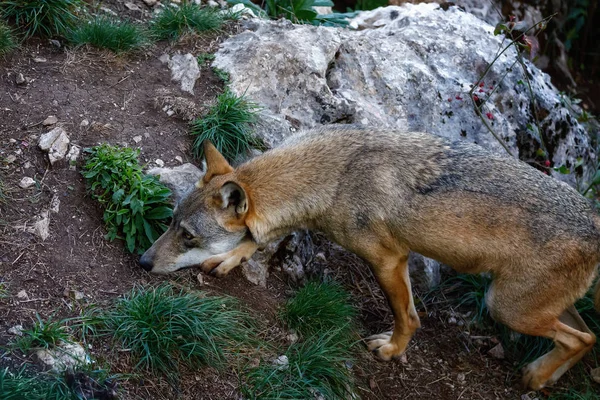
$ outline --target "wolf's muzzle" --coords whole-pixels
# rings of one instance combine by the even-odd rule
[[[151,257],[147,256],[147,252],[143,254],[139,261],[139,263],[143,269],[147,271],[151,271],[153,268],[153,263]]]

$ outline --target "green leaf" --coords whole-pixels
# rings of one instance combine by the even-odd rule
[[[124,194],[124,190],[125,189],[121,188],[114,193],[112,197],[113,202],[117,203],[120,201]]]
[[[135,238],[132,233],[131,235],[127,235],[126,240],[126,246],[130,253],[133,253],[135,249]]]
[[[564,165],[563,165],[558,168],[554,168],[554,170],[562,174],[569,174],[570,172],[570,170]]]
[[[507,26],[503,23],[501,22],[497,24],[494,30],[494,35],[496,35],[496,36],[504,32],[508,32],[509,30]]]
[[[171,217],[172,217],[173,213],[173,211],[170,207],[164,206],[160,206],[162,207],[157,207],[150,210],[149,212],[145,213],[144,217],[149,220],[164,219]]]

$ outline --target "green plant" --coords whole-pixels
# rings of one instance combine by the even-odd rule
[[[314,281],[308,283],[302,288],[285,304],[281,316],[288,326],[305,337],[313,335],[319,332],[330,331],[337,327],[345,337],[350,337],[348,331],[352,330],[357,311],[349,302],[349,295],[341,286],[335,283],[323,283]]]
[[[70,341],[68,333],[66,331],[66,321],[53,321],[51,316],[46,321],[42,320],[40,316],[36,313],[36,320],[32,328],[23,331],[23,336],[19,338],[15,344],[22,352],[26,352],[33,348],[42,348],[46,349],[53,348],[62,343],[68,342]]]
[[[13,36],[11,29],[7,26],[0,20],[0,56],[4,55],[8,53],[12,50],[17,47],[17,45]]]
[[[263,144],[252,134],[251,125],[256,122],[259,108],[256,104],[248,100],[244,95],[238,96],[226,88],[224,93],[218,96],[216,102],[204,117],[194,120],[191,124],[191,135],[195,136],[192,150],[195,157],[200,158],[204,155],[202,143],[206,140],[210,140],[223,155],[229,160],[233,160],[239,155],[249,151],[250,147],[264,148]]]
[[[81,6],[81,0],[3,0],[0,4],[0,16],[10,21],[14,22],[16,26],[23,30],[25,39],[35,35],[50,37],[57,35],[62,36],[69,32],[74,26],[77,18],[76,15],[77,7]]]
[[[184,34],[190,32],[196,32],[217,31],[221,28],[227,16],[210,7],[202,8],[189,1],[187,1],[175,8],[170,6],[165,7],[151,22],[151,30],[157,39],[164,40],[162,39],[176,40]]]
[[[80,46],[85,44],[89,44],[98,48],[105,48],[115,52],[125,52],[140,48],[150,43],[147,33],[141,26],[125,21],[120,21],[104,17],[97,17],[89,21],[83,23],[76,27],[68,36],[69,40],[76,45]]]
[[[49,374],[27,374],[25,367],[13,375],[8,369],[0,370],[0,399],[7,400],[79,400],[111,398],[116,398],[116,381],[119,376],[109,375],[107,370],[100,369],[80,370],[68,370],[59,375]]]
[[[127,348],[137,360],[136,368],[149,371],[166,373],[170,378],[175,378],[178,371],[178,361],[191,367],[207,365],[218,367],[222,365],[228,355],[245,343],[252,342],[253,326],[247,313],[240,310],[236,301],[230,297],[205,296],[201,293],[174,289],[171,285],[163,284],[154,288],[137,287],[118,301],[112,309],[98,313],[95,317],[99,324],[98,333],[111,335],[123,348]]]
[[[201,66],[208,62],[209,61],[211,61],[215,59],[215,55],[211,53],[202,53],[196,57],[199,65]]]
[[[229,84],[230,82],[230,74],[227,72],[219,68],[213,68],[213,71],[216,76],[222,81],[226,84]]]
[[[7,286],[5,282],[0,282],[0,299],[8,298],[9,296],[9,292]]]
[[[263,361],[258,367],[248,371],[241,389],[243,395],[248,398],[255,399],[309,399],[321,397],[328,399],[341,399],[352,398],[353,379],[349,369],[346,365],[353,362],[350,342],[340,342],[341,333],[337,328],[308,337],[302,342],[291,345],[285,353],[288,360],[287,365]]]
[[[160,183],[156,177],[144,175],[137,159],[140,151],[127,148],[120,148],[104,144],[86,150],[89,156],[82,173],[89,183],[91,196],[99,201],[104,208],[103,218],[108,229],[107,238],[112,241],[116,238],[124,238],[129,251],[133,253],[136,248],[140,254],[144,251],[168,228],[164,222],[172,216],[172,207],[167,201],[171,193],[169,189]]]
[[[266,0],[263,4],[264,10],[250,0],[227,0],[231,4],[243,4],[260,15],[265,14],[269,17],[274,19],[285,18],[290,20],[295,23],[310,23],[315,25],[336,26],[345,26],[349,24],[347,19],[356,15],[356,12],[342,13],[335,13],[323,15],[319,15],[313,7],[334,7],[333,1],[327,0]]]
[[[600,400],[600,394],[591,386],[592,384],[588,383],[588,385],[585,389],[585,393],[579,390],[574,389],[570,389],[566,391],[561,391],[552,393],[548,398],[548,400]]]

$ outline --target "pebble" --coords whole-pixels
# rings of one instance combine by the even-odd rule
[[[175,159],[177,161],[180,163],[183,163],[183,160],[181,156],[176,156]]]
[[[47,59],[42,57],[35,57],[33,60],[34,62],[39,63],[43,63],[47,62]]]
[[[23,336],[23,330],[24,330],[22,325],[15,325],[7,330],[8,333],[12,335],[19,336]]]
[[[18,292],[16,296],[18,300],[27,300],[29,299],[28,295],[25,290],[22,290]]]
[[[152,7],[156,5],[157,4],[157,0],[143,0],[143,1],[147,6]]]
[[[160,159],[156,159],[155,162],[157,165],[158,166],[162,168],[163,166],[164,168],[164,161]]]
[[[138,135],[136,136],[135,137],[134,135],[133,140],[136,144],[142,141],[142,136]]]
[[[6,163],[10,164],[14,162],[15,160],[16,162],[16,156],[11,154],[12,155],[7,156],[5,160]]]
[[[47,126],[56,124],[58,121],[57,117],[52,115],[50,116],[48,116],[42,123],[43,126]]]
[[[26,189],[32,187],[36,183],[34,179],[30,177],[23,177],[19,183],[19,187],[23,188],[21,189]]]
[[[16,84],[19,85],[24,84],[26,81],[24,75],[22,73],[18,73],[15,79]]]
[[[85,119],[81,121],[80,126],[81,127],[85,127],[89,126],[90,123],[88,119]]]

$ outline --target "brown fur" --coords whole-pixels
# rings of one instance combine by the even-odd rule
[[[261,246],[280,236],[300,228],[316,229],[369,262],[390,303],[395,319],[395,331],[369,338],[368,347],[384,360],[401,355],[420,322],[413,303],[407,264],[408,253],[412,250],[450,265],[458,271],[470,273],[489,272],[495,278],[485,298],[492,316],[516,331],[554,339],[555,349],[526,367],[524,382],[534,390],[553,383],[594,345],[595,338],[572,306],[592,283],[600,257],[599,219],[584,198],[571,188],[514,159],[495,155],[475,145],[449,141],[428,134],[373,130],[331,128],[305,132],[288,139],[283,145],[233,169],[211,144],[206,146],[207,172],[198,189],[181,202],[175,212],[172,226],[142,258],[142,266],[155,272],[169,272],[184,266],[201,264],[204,271],[224,275]],[[186,236],[193,235],[197,242],[186,242],[186,252],[181,252],[182,228]],[[596,308],[600,309],[600,284],[595,295]]]

